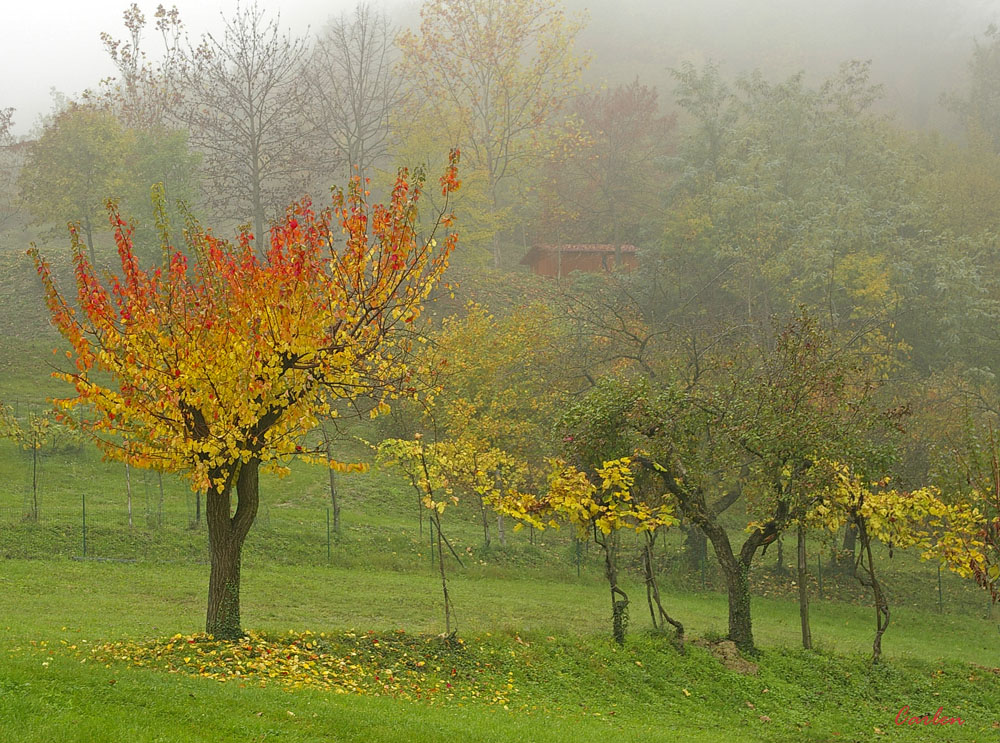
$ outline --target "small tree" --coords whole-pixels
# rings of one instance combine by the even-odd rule
[[[628,457],[606,462],[596,469],[596,484],[583,472],[559,460],[553,460],[547,493],[541,496],[515,493],[505,497],[501,507],[513,517],[538,529],[558,526],[558,519],[563,518],[576,528],[579,539],[592,538],[601,549],[605,560],[605,574],[611,593],[613,635],[616,642],[623,644],[628,622],[629,597],[619,583],[619,551],[620,531],[624,529],[646,534],[676,524],[670,502],[649,503],[637,496],[631,461]],[[665,620],[676,628],[678,644],[683,644],[683,626],[668,615],[660,603],[658,590],[647,582],[650,605],[654,626],[660,626],[657,613],[653,611],[654,598],[661,621]]]
[[[23,449],[31,452],[31,500],[27,508],[27,518],[36,522],[39,517],[38,488],[38,461],[39,451],[53,442],[54,433],[51,416],[29,411],[25,426],[21,424],[6,405],[0,404],[0,438],[7,438],[15,442]]]
[[[463,564],[443,533],[440,519],[449,503],[457,505],[459,499],[454,496],[441,460],[440,454],[436,447],[426,445],[422,435],[418,433],[413,440],[386,439],[377,446],[377,460],[383,467],[396,467],[406,474],[418,497],[421,507],[428,510],[431,527],[431,536],[434,541],[432,552],[436,550],[442,588],[446,635],[450,638],[454,633],[451,627],[456,626],[454,615],[454,607],[449,593],[444,562],[445,545],[458,562]]]
[[[239,600],[241,549],[259,508],[258,477],[262,465],[282,476],[294,457],[340,469],[352,467],[327,459],[324,449],[306,450],[299,444],[321,416],[332,416],[337,399],[373,401],[372,414],[387,408],[387,401],[413,389],[407,378],[408,330],[420,315],[426,297],[443,272],[456,240],[452,234],[439,246],[434,236],[419,238],[414,227],[423,182],[401,170],[388,204],[369,207],[359,181],[353,180],[347,198],[338,193],[333,208],[316,213],[307,201],[293,206],[273,231],[263,259],[253,252],[250,233],[242,232],[234,245],[191,223],[185,233],[194,264],[163,237],[164,266],[148,272],[138,267],[128,225],[111,209],[122,274],[101,282],[81,245],[77,229],[72,230],[79,308],[73,307],[56,286],[49,265],[32,249],[54,323],[70,343],[77,369],[56,375],[74,386],[75,396],[57,403],[109,456],[140,466],[180,472],[205,492],[211,563],[206,628],[212,636],[232,638],[241,636]],[[457,151],[440,185],[445,196],[457,188]]]
[[[977,510],[965,504],[946,504],[936,489],[927,487],[909,492],[888,488],[889,478],[869,483],[844,464],[820,460],[811,469],[811,476],[820,478],[825,484],[818,492],[817,503],[806,516],[807,520],[836,532],[846,525],[855,527],[860,547],[855,563],[855,575],[862,585],[871,590],[876,611],[876,631],[873,642],[873,663],[881,659],[881,640],[890,622],[890,609],[886,593],[878,578],[871,545],[876,539],[887,546],[891,557],[894,549],[921,547],[923,559],[941,559],[960,575],[971,576],[982,573],[985,560],[982,543],[976,539],[981,516]]]

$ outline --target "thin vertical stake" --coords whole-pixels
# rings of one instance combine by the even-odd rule
[[[331,533],[330,510],[328,507],[326,510],[326,536],[327,558],[327,563],[330,564],[331,560]]]
[[[939,612],[943,612],[943,595],[942,586],[941,567],[939,562],[937,569],[938,595]]]
[[[817,567],[818,585],[820,597],[822,597],[823,588],[822,569],[821,555],[817,555]]]
[[[85,494],[82,494],[82,523],[83,545],[83,556],[87,557],[87,537],[86,514],[86,503]]]

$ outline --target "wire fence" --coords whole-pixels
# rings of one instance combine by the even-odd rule
[[[144,470],[126,471],[120,463],[101,463],[92,450],[69,444],[36,453],[8,443],[0,456],[0,558],[45,559],[54,557],[121,562],[208,563],[209,551],[203,497],[178,480]],[[292,505],[263,501],[243,551],[244,562],[308,565],[337,565],[410,571],[435,558],[428,526],[417,522],[416,512],[404,528],[397,518],[350,520],[338,531],[328,500],[312,497]],[[467,565],[503,564],[536,568],[543,566],[568,575],[602,577],[604,563],[595,546],[575,540],[569,530],[541,535],[528,528],[515,534],[508,528],[503,546],[494,525],[491,545],[486,545],[476,511],[466,506],[449,512],[448,537],[452,540],[456,559]],[[939,610],[981,611],[986,604],[979,591],[937,565],[915,563],[899,571],[899,561],[880,560],[893,575],[886,588],[899,601]],[[725,582],[710,552],[694,563],[682,552],[679,535],[658,541],[657,571],[666,583],[688,590],[714,592],[725,590]],[[813,600],[865,600],[851,570],[816,542],[811,547],[808,581]],[[772,560],[773,553],[755,559],[752,578],[757,579],[757,595],[794,595],[796,571]],[[624,569],[640,574],[638,552],[626,538],[621,557]],[[21,421],[43,408],[39,404],[15,400],[7,402]]]

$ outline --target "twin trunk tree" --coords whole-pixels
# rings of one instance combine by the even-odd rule
[[[702,488],[688,482],[682,467],[677,463],[665,465],[647,458],[639,458],[638,461],[659,475],[668,492],[675,498],[680,514],[701,530],[712,544],[726,583],[729,609],[728,622],[728,636],[741,650],[754,650],[750,601],[749,571],[757,551],[773,542],[790,521],[788,502],[779,500],[770,519],[761,526],[753,530],[736,553],[727,532],[719,522],[718,515],[740,496],[740,491],[736,488],[709,505]]]

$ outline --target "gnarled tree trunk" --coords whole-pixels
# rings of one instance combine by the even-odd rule
[[[231,516],[231,480],[222,487],[209,489],[206,501],[206,518],[208,526],[211,565],[206,626],[206,632],[218,639],[239,639],[243,634],[240,622],[240,575],[242,546],[255,519],[259,503],[259,459],[254,458],[239,467],[236,479],[237,504],[235,512]]]

